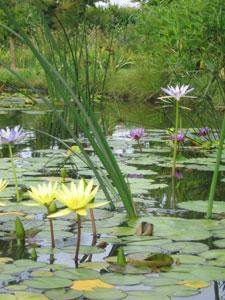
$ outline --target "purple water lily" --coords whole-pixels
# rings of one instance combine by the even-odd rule
[[[175,177],[178,179],[182,179],[183,177],[183,173],[181,171],[177,170],[175,173]]]
[[[23,129],[23,128],[20,127],[20,125],[18,125],[13,128],[6,127],[6,129],[0,129],[0,143],[5,144],[15,143],[20,141],[24,139],[26,135]]]
[[[180,143],[184,141],[185,139],[185,134],[181,132],[178,132],[177,137],[177,142]],[[171,140],[175,141],[176,137],[176,135],[172,135],[171,138]]]
[[[205,128],[200,128],[198,134],[200,136],[206,136],[209,132],[209,128],[207,127],[203,127]]]
[[[191,96],[185,96],[194,89],[193,88],[189,88],[189,85],[180,85],[182,86],[177,85],[174,87],[169,85],[165,88],[160,88],[169,96],[164,96],[159,98],[162,99],[167,98],[171,98],[171,97],[177,100],[178,101],[183,97],[189,97]]]
[[[138,141],[140,140],[140,138],[144,136],[144,129],[142,128],[135,128],[131,130],[130,133],[131,138]]]

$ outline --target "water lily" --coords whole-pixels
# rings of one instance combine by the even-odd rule
[[[169,85],[165,88],[160,88],[168,95],[166,96],[161,97],[158,99],[173,98],[176,100],[176,111],[175,130],[174,147],[173,151],[172,168],[172,176],[175,176],[176,164],[177,147],[177,143],[182,142],[184,138],[185,137],[180,134],[179,136],[178,129],[178,125],[180,120],[179,111],[179,102],[181,98],[185,97],[189,97],[194,98],[186,95],[189,93],[193,90],[193,88],[189,88],[189,85],[176,85],[175,87],[170,85]]]
[[[8,183],[7,180],[5,180],[1,179],[0,182],[0,192],[4,190],[6,187]]]
[[[189,85],[180,85],[182,86],[177,85],[174,87],[169,85],[165,88],[160,88],[169,96],[164,96],[159,98],[161,99],[166,98],[173,98],[178,101],[183,97],[191,97],[186,95],[191,92],[194,88],[189,88]]]
[[[66,157],[69,157],[75,154],[76,152],[76,154],[80,154],[81,152],[80,147],[76,145],[74,145],[70,147],[65,154]]]
[[[140,152],[142,152],[142,147],[140,143],[140,139],[144,136],[144,128],[135,128],[131,130],[130,133],[131,138],[137,141],[139,149],[140,149]]]
[[[97,192],[99,187],[98,186],[93,189],[93,180],[89,181],[89,182],[86,186],[84,179],[81,179],[78,184],[78,186],[77,187],[73,181],[72,183],[71,181],[70,188],[63,184],[62,185],[60,190],[58,190],[57,195],[57,200],[63,204],[68,207],[64,209],[63,209],[56,213],[49,216],[49,218],[63,216],[73,212],[77,214],[82,216],[86,216],[87,212],[85,211],[89,208],[94,208],[102,206],[108,203],[109,202],[91,203],[94,198]]]
[[[198,134],[200,136],[206,136],[209,132],[209,128],[207,127],[203,127],[205,128],[200,128]]]
[[[135,140],[140,140],[140,138],[144,136],[144,128],[135,128],[131,130],[130,133],[131,138]]]
[[[24,139],[26,135],[23,129],[18,125],[13,128],[6,127],[6,129],[0,129],[0,144],[8,144],[9,154],[9,155],[11,162],[13,174],[16,190],[16,196],[18,202],[20,200],[20,196],[18,182],[17,178],[16,169],[13,158],[12,145],[13,144],[18,142]]]
[[[29,192],[28,193],[31,198],[36,201],[38,205],[43,205],[49,208],[52,203],[56,198],[56,196],[58,188],[58,184],[56,181],[54,184],[50,182],[47,184],[38,185],[37,187],[31,187]]]
[[[56,206],[54,206],[54,201],[56,198],[56,196],[58,188],[58,184],[56,181],[53,185],[53,183],[49,182],[48,184],[43,184],[36,187],[31,187],[30,191],[28,192],[30,197],[34,200],[36,201],[36,205],[42,205],[46,207],[48,211],[48,214],[50,214],[56,210]],[[49,219],[51,238],[52,249],[53,248],[55,248],[55,245],[54,232],[52,219]]]
[[[48,218],[52,218],[57,217],[64,216],[70,213],[75,213],[77,216],[77,241],[75,255],[75,264],[78,268],[78,261],[80,244],[81,234],[81,220],[80,216],[86,216],[87,212],[86,210],[102,206],[109,202],[105,202],[95,203],[93,201],[98,190],[98,186],[93,189],[93,180],[90,180],[87,184],[84,179],[81,179],[76,187],[75,182],[71,182],[69,189],[66,185],[62,184],[61,189],[57,193],[57,200],[68,207],[48,216]]]
[[[6,129],[0,129],[0,143],[8,144],[9,143],[16,143],[22,140],[26,137],[26,135],[22,127],[19,126],[21,125],[18,125],[13,128],[6,127]]]
[[[172,135],[171,138],[174,142],[176,139],[178,143],[184,142],[185,138],[185,134],[181,132],[177,132],[179,133],[176,135]]]

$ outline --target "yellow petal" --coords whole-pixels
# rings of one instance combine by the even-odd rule
[[[96,288],[114,288],[114,286],[110,284],[106,283],[103,281],[99,279],[95,279],[91,280],[78,280],[74,281],[72,286],[70,288],[80,291],[92,291]]]
[[[96,208],[102,206],[103,206],[109,203],[109,201],[105,202],[92,203],[88,204],[88,208]]]
[[[69,214],[74,211],[70,210],[72,209],[66,208],[64,209],[58,211],[58,212],[48,215],[48,218],[55,218],[64,216]]]
[[[87,215],[86,208],[82,208],[75,210],[75,211],[78,215],[85,216]]]

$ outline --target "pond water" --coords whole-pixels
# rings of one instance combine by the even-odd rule
[[[222,163],[218,187],[216,195],[215,216],[214,220],[204,219],[212,173],[215,161],[215,149],[206,150],[192,145],[196,135],[195,129],[185,130],[186,140],[180,148],[176,177],[171,180],[171,145],[170,134],[164,129],[172,126],[173,113],[167,114],[161,109],[147,106],[120,104],[106,107],[108,126],[108,141],[113,151],[130,187],[140,218],[134,221],[127,221],[121,202],[116,202],[116,213],[107,209],[95,209],[98,238],[97,245],[93,244],[90,216],[83,220],[82,227],[81,253],[80,258],[82,262],[78,270],[74,270],[74,249],[76,228],[73,215],[54,220],[56,248],[51,250],[49,227],[46,217],[45,207],[29,207],[24,204],[31,202],[28,197],[18,204],[14,200],[15,192],[7,148],[3,146],[0,152],[0,178],[8,178],[9,184],[0,195],[3,205],[1,209],[0,234],[0,283],[1,287],[0,299],[151,299],[180,299],[213,299],[217,300],[225,298],[224,286],[225,274],[225,227],[223,198],[224,190],[225,152],[222,158]],[[26,129],[27,135],[24,141],[15,146],[14,151],[19,183],[24,192],[30,187],[42,182],[60,180],[60,169],[66,167],[68,183],[72,178],[78,179],[80,175],[90,179],[94,174],[75,156],[70,160],[65,160],[65,150],[55,139],[44,134],[44,132],[61,138],[73,146],[71,139],[60,127],[53,113],[45,108],[41,99],[37,99],[38,105],[33,105],[21,97],[10,97],[10,107],[9,98],[5,97],[1,102],[2,106],[1,110],[0,127],[20,125]],[[114,268],[115,256],[119,245],[122,245],[129,261],[143,260],[152,253],[166,253],[172,256],[174,260],[172,267],[155,268],[139,268],[131,263],[122,269]],[[26,244],[18,245],[14,231],[15,214],[7,215],[6,212],[22,212],[21,220],[27,232]],[[145,127],[145,135],[142,141],[142,152],[129,136],[129,130],[133,127]],[[139,236],[134,233],[141,222],[153,223],[154,227],[153,236]],[[96,289],[92,291],[85,291],[74,285],[77,280],[89,280],[86,285],[95,284]],[[92,159],[97,162],[94,155],[85,138],[81,136],[81,140],[89,152]],[[98,200],[105,200],[103,192],[99,191],[97,195]],[[35,248],[37,255],[37,261],[31,260]],[[95,282],[96,278],[102,281],[110,288]],[[209,138],[213,139],[216,133],[212,131]],[[183,126],[189,126],[184,119]],[[76,288],[69,288],[73,284]]]

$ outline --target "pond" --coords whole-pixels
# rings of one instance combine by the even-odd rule
[[[57,141],[43,133],[59,136],[70,145],[74,144],[68,135],[62,131],[55,119],[54,113],[46,109],[41,99],[36,99],[39,105],[34,105],[26,98],[9,96],[12,105],[7,105],[9,99],[2,100],[0,127],[20,125],[26,129],[26,138],[14,147],[14,156],[20,188],[24,193],[23,202],[15,202],[15,191],[7,147],[1,146],[0,177],[8,180],[10,184],[1,192],[0,251],[0,282],[1,288],[0,299],[125,299],[129,300],[140,299],[172,299],[176,300],[187,299],[222,299],[225,295],[224,289],[225,271],[225,206],[223,202],[224,189],[225,153],[222,158],[222,163],[214,210],[215,214],[213,220],[205,220],[205,215],[216,150],[212,149],[207,150],[192,144],[197,134],[194,128],[185,131],[186,135],[185,141],[180,147],[176,176],[171,180],[171,158],[172,148],[170,134],[164,127],[171,127],[170,118],[161,110],[152,107],[121,104],[106,109],[108,117],[108,141],[113,151],[130,187],[140,218],[128,221],[121,202],[115,202],[116,211],[112,211],[106,206],[94,210],[98,236],[97,242],[93,241],[90,214],[82,220],[82,231],[79,269],[74,269],[74,249],[77,229],[74,223],[74,214],[53,220],[54,226],[56,249],[52,249],[48,222],[45,208],[40,206],[31,207],[25,204],[32,202],[26,192],[30,187],[48,181],[61,181],[60,173],[63,167],[66,171],[66,183],[84,176],[88,180],[95,175],[75,155],[69,158],[65,156],[67,150]],[[171,266],[146,265],[146,260],[150,265],[152,253],[168,254],[174,261]],[[15,217],[19,215],[26,232],[26,243],[18,243],[15,234]],[[145,134],[141,141],[142,149],[129,137],[129,130],[134,127],[145,127]],[[116,265],[117,253],[121,245],[126,255],[127,263],[124,267]],[[81,134],[80,138],[93,160],[98,163],[93,152],[86,140]],[[153,223],[153,235],[140,232],[140,224],[144,228]],[[95,197],[97,201],[106,200],[103,193],[100,189]],[[217,134],[211,130],[211,135]]]

